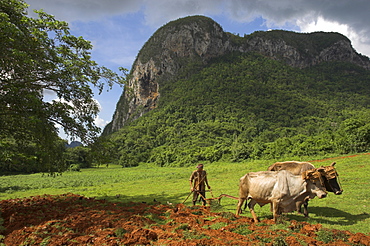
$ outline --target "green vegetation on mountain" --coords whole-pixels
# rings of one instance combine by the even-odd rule
[[[286,41],[287,45],[289,45],[297,49],[301,54],[305,54],[316,55],[321,51],[329,47],[340,40],[345,40],[349,42],[348,38],[341,34],[334,32],[329,33],[327,32],[300,33],[298,33],[282,30],[267,31],[269,32],[259,31],[255,32],[248,36],[247,35],[247,40],[256,37],[267,38],[271,40],[282,40]]]
[[[213,60],[201,69],[199,64],[189,64],[179,76],[161,85],[161,96],[158,107],[108,137],[115,145],[111,152],[117,154],[116,158],[122,166],[134,166],[141,162],[151,162],[161,166],[184,166],[199,162],[211,162],[221,160],[238,161],[248,159],[301,157],[305,156],[333,154],[343,154],[368,151],[370,147],[370,108],[370,73],[354,64],[336,62],[324,63],[307,69],[298,69],[260,55],[251,53],[244,54],[234,53]]]

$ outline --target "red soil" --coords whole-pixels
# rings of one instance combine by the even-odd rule
[[[312,225],[304,222],[290,221],[283,221],[287,226],[274,228],[286,228],[272,230],[270,225],[275,223],[268,218],[258,223],[253,223],[251,218],[242,216],[237,218],[231,213],[225,212],[218,213],[212,212],[210,207],[187,207],[182,204],[176,206],[160,204],[131,203],[125,204],[108,202],[103,200],[97,200],[73,194],[65,194],[57,196],[48,195],[0,201],[1,215],[4,220],[5,231],[1,233],[6,237],[1,241],[6,245],[121,245],[257,245],[262,242],[268,245],[370,245],[370,236],[362,233],[352,233],[348,231],[327,230],[318,225]],[[327,233],[330,242],[323,242],[320,233]]]

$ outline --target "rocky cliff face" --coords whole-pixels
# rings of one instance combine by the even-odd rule
[[[243,38],[224,32],[220,25],[207,17],[199,16],[192,16],[171,22],[157,30],[140,51],[131,71],[131,77],[119,101],[111,123],[104,129],[104,135],[109,134],[123,127],[128,121],[136,119],[156,107],[160,96],[160,84],[170,78],[176,76],[181,69],[186,63],[194,60],[205,64],[212,58],[232,52],[257,52],[275,59],[284,61],[289,65],[302,68],[318,64],[324,61],[343,61],[353,63],[370,70],[370,63],[368,58],[357,54],[346,37],[336,33],[323,33],[301,34],[283,31],[256,32]]]

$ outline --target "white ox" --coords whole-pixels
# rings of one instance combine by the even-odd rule
[[[242,206],[245,200],[252,200],[247,204],[255,222],[258,222],[258,218],[254,211],[254,206],[258,204],[262,206],[271,202],[272,206],[273,217],[276,223],[278,215],[282,213],[291,212],[296,209],[296,204],[309,198],[311,199],[317,196],[321,199],[327,196],[320,172],[324,169],[319,168],[304,172],[302,175],[295,175],[285,170],[276,172],[274,171],[264,171],[247,173],[247,174],[240,178],[239,191],[239,201],[237,207],[236,215],[240,214]]]
[[[277,162],[272,165],[268,167],[268,171],[274,171],[287,170],[293,174],[298,175],[308,170],[316,169],[311,163],[307,162],[289,161],[284,162]],[[322,177],[327,192],[332,192],[336,195],[340,195],[343,191],[337,179],[338,174],[333,166],[337,163],[334,162],[330,166],[320,167],[324,169]],[[305,217],[308,217],[308,202],[310,198],[309,198],[304,201],[297,202],[296,207],[297,212],[301,214],[301,205],[304,204],[304,211],[303,213]]]

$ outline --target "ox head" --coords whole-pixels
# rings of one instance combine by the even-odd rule
[[[317,169],[312,169],[304,172],[302,173],[302,177],[307,183],[307,189],[314,194],[319,198],[325,198],[327,195],[323,177],[324,168],[315,168]]]
[[[343,190],[341,188],[337,178],[338,177],[338,173],[336,171],[334,165],[337,163],[333,162],[330,166],[322,167],[320,167],[324,169],[323,176],[325,187],[328,192],[332,192],[336,195],[338,195],[342,194]]]

